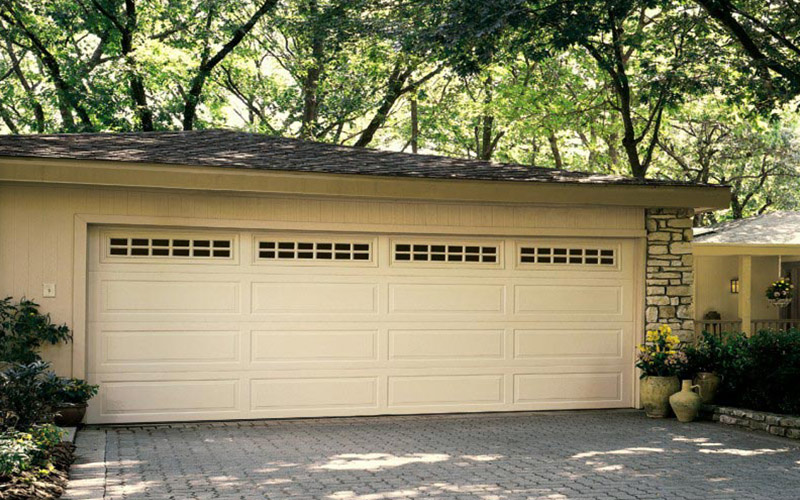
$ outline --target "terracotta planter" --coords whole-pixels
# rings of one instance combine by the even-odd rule
[[[640,395],[641,403],[648,417],[655,418],[664,418],[670,415],[670,410],[669,397],[680,390],[680,383],[677,376],[662,377],[658,376],[646,376],[641,380]]]
[[[691,380],[683,380],[681,391],[674,394],[669,398],[670,405],[674,412],[680,422],[690,422],[695,419],[702,404],[700,396],[693,390],[698,386],[693,386]]]
[[[694,380],[694,384],[698,387],[701,400],[703,404],[710,404],[714,401],[720,382],[720,378],[717,374],[709,372],[699,372]]]
[[[70,404],[68,405],[60,406],[55,409],[57,413],[54,419],[55,424],[61,427],[77,427],[82,421],[86,412],[87,404]]]

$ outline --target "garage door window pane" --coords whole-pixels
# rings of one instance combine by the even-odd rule
[[[257,260],[288,261],[371,261],[371,244],[367,243],[336,242],[292,241],[280,240],[258,241]],[[276,247],[279,251],[275,252]]]
[[[489,263],[493,264],[498,262],[498,247],[493,246],[461,245],[456,244],[450,245],[441,244],[403,243],[395,243],[394,248],[394,261],[405,262],[411,261],[416,262],[463,263]]]
[[[199,258],[204,259],[208,258],[229,259],[231,255],[232,240],[187,239],[183,238],[177,239],[160,237],[154,238],[146,238],[142,237],[128,238],[112,237],[107,240],[109,256],[119,257],[154,258]]]
[[[615,249],[587,248],[570,247],[572,248],[523,246],[519,248],[518,264],[555,264],[571,266],[616,266],[617,258]]]

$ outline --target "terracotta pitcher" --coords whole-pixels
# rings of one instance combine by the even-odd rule
[[[669,397],[670,405],[680,422],[690,422],[695,419],[702,404],[701,397],[693,390],[699,386],[692,385],[692,380],[683,380],[681,390]]]

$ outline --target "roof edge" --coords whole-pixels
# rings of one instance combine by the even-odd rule
[[[699,211],[728,208],[731,188],[724,186],[604,184],[529,182],[515,182],[488,180],[418,178],[411,177],[258,170],[242,168],[131,162],[0,156],[0,181],[17,182],[198,190],[276,194],[339,196],[358,198],[404,199],[483,202],[626,206],[639,207],[692,208]]]

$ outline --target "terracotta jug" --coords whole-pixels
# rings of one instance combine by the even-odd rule
[[[699,386],[692,385],[692,380],[683,380],[682,383],[681,391],[674,394],[669,398],[670,405],[680,422],[690,422],[695,419],[702,404],[701,397],[693,390]]]
[[[715,397],[720,383],[720,377],[714,373],[708,372],[699,372],[694,381],[695,385],[699,387],[699,394],[703,404],[709,404],[713,403]]]
[[[678,391],[680,386],[679,379],[675,376],[662,377],[660,376],[647,376],[642,379],[640,393],[642,406],[643,406],[647,416],[651,418],[664,418],[668,416],[670,411],[669,397]]]

